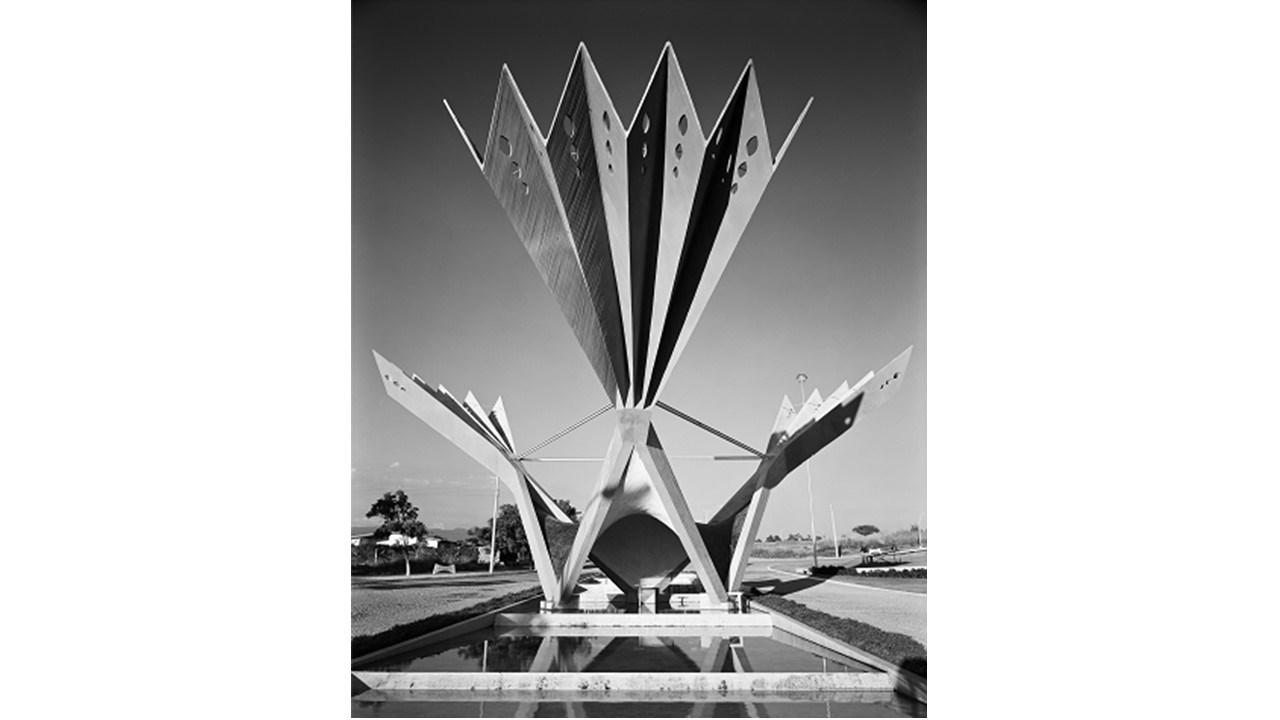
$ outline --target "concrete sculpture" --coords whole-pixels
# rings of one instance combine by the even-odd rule
[[[517,453],[501,400],[487,415],[470,393],[461,403],[442,386],[435,389],[374,353],[388,394],[503,480],[516,497],[548,608],[572,606],[582,565],[589,558],[622,589],[647,601],[690,565],[702,585],[701,607],[721,610],[731,605],[771,490],[792,471],[896,392],[910,356],[910,349],[851,388],[844,383],[824,401],[816,391],[797,412],[785,398],[764,453],[752,450],[759,467],[708,523],[695,523],[651,419],[655,406],[683,415],[658,400],[773,174],[809,107],[808,103],[775,155],[766,127],[753,66],[749,61],[715,124],[705,136],[673,49],[666,45],[633,120],[624,126],[584,46],[579,46],[549,132],[540,131],[505,64],[502,69],[492,120],[483,150],[459,130],[572,329],[606,395],[618,423],[582,521],[574,526],[526,469],[527,454]],[[549,543],[551,534],[573,542]]]

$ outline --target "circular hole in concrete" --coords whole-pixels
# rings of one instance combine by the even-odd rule
[[[565,132],[570,139],[574,137],[576,128],[571,118],[567,114],[563,119],[563,127]]]
[[[512,147],[509,139],[505,136],[500,136],[498,140],[498,145],[501,152],[509,157],[512,155]]]
[[[749,156],[753,156],[758,148],[758,136],[752,136],[748,141],[746,146],[747,150]]]
[[[739,165],[738,170],[738,175],[740,178],[745,176],[747,169],[747,164],[744,162]]]
[[[682,136],[686,134],[688,127],[688,120],[687,115],[682,114],[678,121],[678,127],[679,131]]]
[[[607,131],[611,129],[611,120],[608,111],[604,111],[602,114],[603,123]]]
[[[642,132],[647,133],[650,128],[650,120],[647,113],[642,116]]]
[[[682,144],[678,143],[675,147],[674,151],[677,159],[681,159],[683,154]]]

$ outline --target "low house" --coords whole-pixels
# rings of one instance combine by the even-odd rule
[[[418,544],[418,539],[404,535],[400,533],[392,533],[384,540],[377,541],[376,544],[380,546],[414,546]]]

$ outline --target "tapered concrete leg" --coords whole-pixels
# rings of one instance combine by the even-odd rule
[[[754,672],[750,663],[744,646],[740,645],[731,645],[731,650],[735,672],[744,673]]]
[[[763,485],[757,489],[753,495],[731,559],[730,569],[728,579],[728,592],[740,592],[746,566],[748,565],[757,534],[760,526],[771,490]]]
[[[538,650],[527,673],[545,673],[553,671],[553,662],[556,658],[559,650],[558,638],[550,636],[543,636],[540,641]],[[538,708],[539,701],[522,701],[514,712],[515,717],[534,717]]]
[[[601,526],[622,483],[632,454],[632,446],[623,442],[619,429],[615,431],[603,464],[600,477],[591,502],[588,506],[575,536],[573,545],[562,572],[562,581],[560,587],[560,600],[565,603],[571,599],[583,566],[600,531]]]
[[[542,637],[537,651],[528,672],[533,673],[544,673],[553,671],[553,665],[559,653],[559,638],[549,635]]]
[[[514,468],[503,468],[499,472],[512,474],[507,484],[512,487],[517,506],[544,597],[547,602],[554,603],[559,596],[559,582],[548,551],[546,540],[533,503],[528,483],[515,472]]]
[[[647,420],[643,423],[644,442],[636,446],[637,454],[650,476],[653,487],[670,515],[671,525],[690,559],[690,563],[700,579],[707,594],[719,603],[727,602],[727,592],[714,566],[668,460],[656,433]]]
[[[729,644],[726,638],[722,636],[706,638],[710,640],[710,646],[706,655],[701,663],[700,672],[705,673],[710,673],[719,672],[723,667],[728,656]]]

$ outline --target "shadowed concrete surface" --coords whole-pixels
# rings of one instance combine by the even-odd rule
[[[536,590],[539,586],[538,576],[532,571],[510,571],[493,574],[420,576],[400,577],[352,577],[351,632],[353,637],[381,632],[394,626],[457,610],[520,590]]]
[[[767,593],[772,588],[788,599],[830,614],[867,623],[886,631],[903,633],[927,645],[927,595],[902,592],[892,592],[870,587],[828,581],[822,578],[801,578],[778,570],[797,571],[812,564],[810,559],[776,559],[754,558],[745,571],[745,584],[754,586]]]

